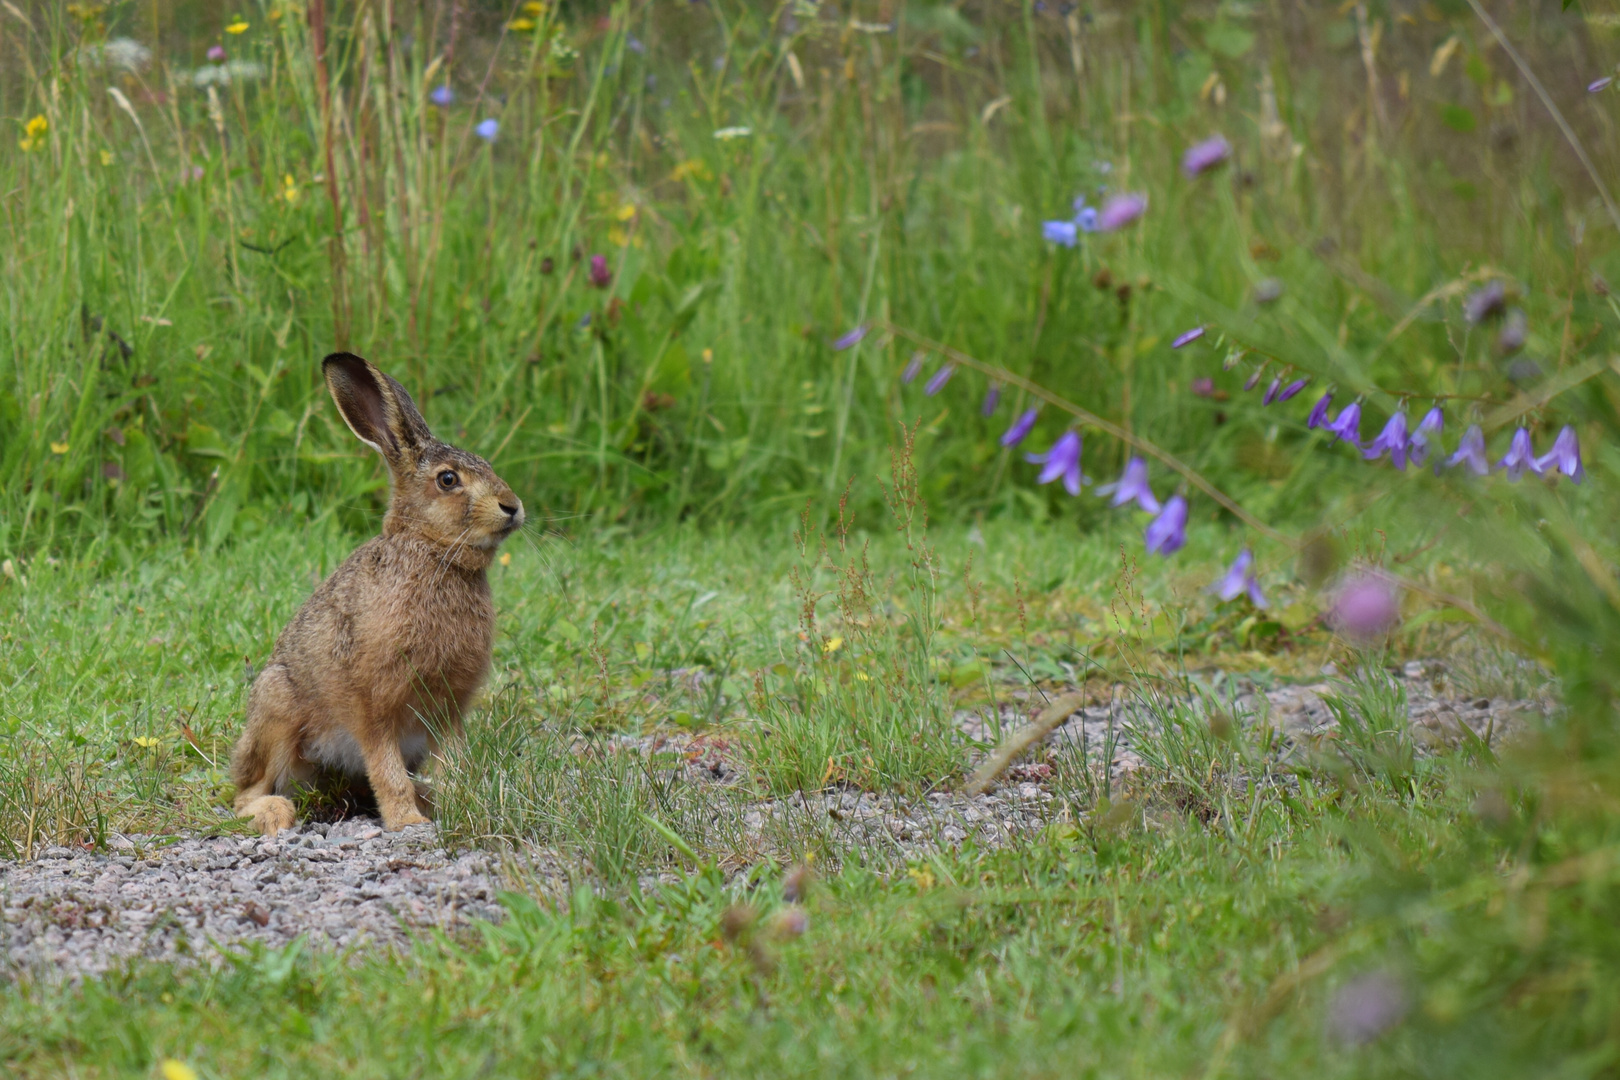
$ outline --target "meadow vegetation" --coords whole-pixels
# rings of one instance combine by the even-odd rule
[[[587,1074],[959,1075],[1613,1075],[1620,1057],[1620,746],[1616,745],[1620,435],[1620,224],[1614,87],[1618,23],[1577,3],[872,4],[340,2],[0,5],[0,230],[0,860],[125,833],[232,832],[226,762],[252,675],[297,604],[379,521],[387,476],[335,415],[316,370],[328,350],[359,351],[404,381],[439,434],[488,457],[539,520],[491,570],[500,626],[488,695],[435,782],[446,844],[561,853],[571,888],[537,895],[514,859],[506,921],[469,938],[425,938],[405,956],[256,950],[215,971],[138,965],[78,986],[25,977],[0,1000],[0,1064],[15,1075]],[[1001,847],[855,850],[810,814],[749,834],[742,819],[765,801],[840,788],[915,800],[953,789],[999,735],[969,739],[955,717],[1026,692],[1077,687],[1132,696],[1157,720],[1128,779],[1069,747],[1049,756],[1052,822]],[[1438,656],[1462,695],[1560,702],[1514,745],[1419,752],[1390,666]],[[1185,548],[1146,555],[1140,513],[1037,479],[1023,452],[1049,448],[1076,418],[1056,397],[1086,411],[1084,475],[1109,480],[1139,451],[1191,501]],[[1283,760],[1265,725],[1230,713],[1232,679],[1317,681],[1332,663],[1339,737],[1322,753]],[[1420,468],[1369,462],[1305,419],[1326,389],[1378,431],[1395,412],[1445,409],[1443,449]],[[1498,460],[1521,427],[1539,452],[1568,424],[1584,452],[1585,483],[1436,467],[1475,422]],[[1340,637],[1329,611],[1339,581],[1373,570],[1401,583],[1402,623],[1373,642]],[[695,786],[656,741],[695,734],[742,766],[741,783]],[[1147,196],[1139,222],[1054,243],[1047,229],[1126,191]],[[1268,606],[1207,589],[1247,547]],[[1183,170],[1186,148],[1221,133],[1231,156],[1210,171]],[[1002,445],[1011,418],[1041,404],[1027,442]],[[1293,401],[1262,403],[1272,379],[1311,380]]]

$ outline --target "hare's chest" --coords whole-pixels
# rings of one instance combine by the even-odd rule
[[[480,588],[470,587],[443,590],[428,595],[407,614],[400,627],[402,654],[418,673],[430,676],[433,682],[448,686],[458,693],[481,680],[490,663],[494,623],[494,610],[487,588]]]

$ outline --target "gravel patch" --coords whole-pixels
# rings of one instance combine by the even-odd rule
[[[116,837],[108,854],[54,846],[24,864],[0,860],[0,981],[26,974],[51,978],[90,975],[135,958],[218,964],[224,951],[252,942],[281,948],[302,934],[311,945],[339,948],[401,947],[413,933],[434,929],[456,932],[476,919],[499,920],[495,863],[483,852],[450,857],[440,847],[432,824],[386,834],[373,819],[357,818],[331,825],[306,824],[271,839]]]

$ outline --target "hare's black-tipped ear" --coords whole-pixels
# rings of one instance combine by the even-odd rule
[[[358,438],[380,452],[391,466],[406,467],[413,463],[416,452],[433,437],[408,393],[399,383],[359,356],[347,353],[334,353],[324,359],[322,367],[329,390],[346,423]]]

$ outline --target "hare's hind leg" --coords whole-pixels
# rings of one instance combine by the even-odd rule
[[[233,807],[240,817],[251,818],[256,828],[265,835],[272,836],[295,823],[296,815],[292,801],[275,793],[293,771],[298,759],[296,709],[283,668],[273,666],[265,670],[256,681],[250,695],[247,726],[232,753],[232,772],[237,791]]]

